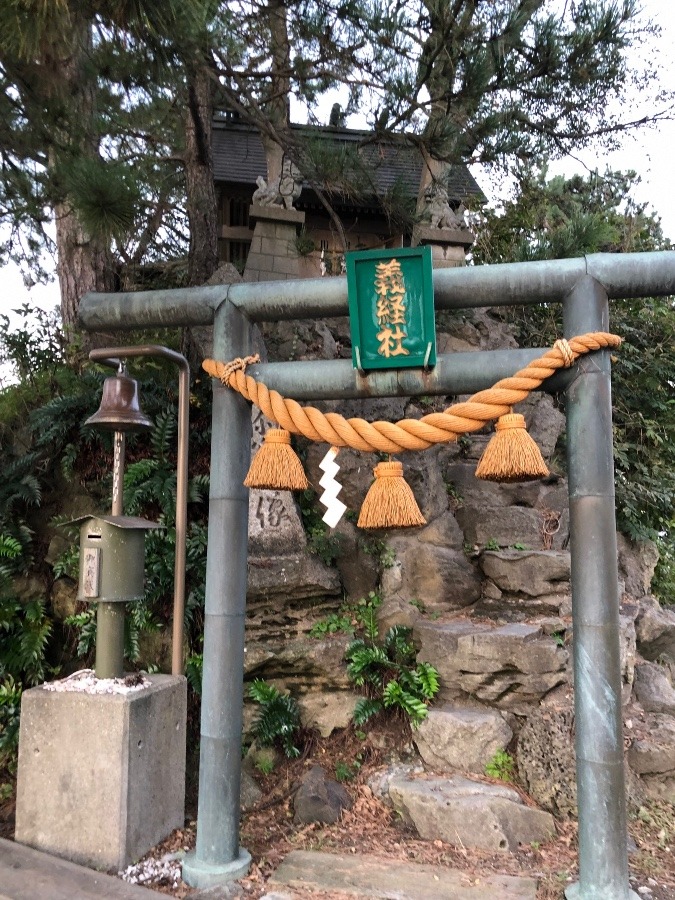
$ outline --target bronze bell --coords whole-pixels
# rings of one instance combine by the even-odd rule
[[[116,376],[106,378],[104,382],[101,403],[98,411],[86,420],[85,425],[90,425],[106,430],[119,432],[138,431],[152,428],[154,423],[141,411],[138,398],[138,385],[135,380],[120,372]]]

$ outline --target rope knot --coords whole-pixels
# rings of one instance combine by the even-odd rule
[[[223,365],[222,370],[217,375],[224,384],[229,385],[230,378],[236,371],[240,370],[244,371],[249,364],[254,364],[260,361],[259,353],[243,358],[236,358]]]
[[[561,353],[565,368],[571,367],[575,361],[574,353],[570,345],[566,339],[562,338],[555,341],[554,345],[554,349],[557,349]]]

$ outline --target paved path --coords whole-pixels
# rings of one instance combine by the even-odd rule
[[[8,840],[0,839],[0,900],[102,900],[149,900],[163,896],[144,888],[128,884],[117,878],[103,874]]]
[[[274,874],[268,890],[281,889],[286,896],[293,896],[293,890],[311,889],[332,892],[346,899],[375,897],[393,900],[521,900],[536,900],[536,881],[530,878],[498,875],[472,880],[465,873],[429,865],[402,862],[365,855],[330,854],[313,851],[292,851],[285,859]],[[118,879],[8,840],[0,840],[0,900],[148,900],[164,896],[145,888],[128,884]],[[191,894],[194,900],[223,900],[232,896],[226,887]]]
[[[327,891],[333,890],[345,892],[344,896],[388,898],[398,900],[498,900],[535,900],[537,883],[534,878],[499,875],[471,879],[466,873],[425,864],[409,863],[359,854],[343,855],[313,851],[294,851],[287,855],[272,877],[272,883],[280,888],[310,888]]]

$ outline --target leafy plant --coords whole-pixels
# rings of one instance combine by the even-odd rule
[[[376,637],[378,632],[377,619],[377,611],[382,601],[380,596],[372,590],[366,597],[360,599],[354,604],[342,604],[338,612],[316,622],[310,630],[310,635],[314,637],[323,637],[327,634],[331,634],[341,632],[353,634],[357,628],[361,628],[372,638]]]
[[[30,475],[23,473],[22,466],[10,463],[5,471],[10,474],[0,488],[0,762],[12,757],[18,738],[20,699],[24,687],[35,685],[43,681],[47,673],[46,650],[53,624],[46,614],[43,599],[36,597],[20,602],[15,595],[12,580],[13,575],[25,570],[32,553],[32,533],[23,516],[26,506],[38,504],[40,499],[39,487]]]
[[[335,613],[315,623],[310,630],[310,636],[315,637],[323,637],[328,634],[332,634],[340,632],[347,633],[354,633],[354,626],[352,616],[344,613]]]
[[[361,547],[364,553],[377,558],[382,569],[390,568],[396,563],[396,551],[380,538],[367,536],[361,539]]]
[[[507,752],[503,750],[498,750],[490,761],[486,764],[485,773],[490,777],[504,781],[512,781],[515,773],[515,762],[512,756]]]
[[[308,256],[316,250],[316,244],[313,238],[308,233],[303,225],[295,239],[295,248],[300,256]]]
[[[275,762],[273,758],[261,757],[256,760],[255,767],[262,774],[266,776],[270,774],[274,770],[275,766]]]
[[[355,758],[352,762],[342,761],[338,761],[335,766],[335,776],[337,781],[342,782],[353,780],[361,768],[363,759],[360,753]]]
[[[307,535],[308,549],[317,556],[327,565],[332,565],[340,554],[340,536],[332,533],[328,527],[323,521],[315,505],[316,493],[309,489],[302,492],[299,496],[299,505],[304,529]]]
[[[494,538],[490,538],[486,543],[484,549],[490,551],[496,551],[500,549],[500,545],[498,541]]]
[[[295,745],[300,729],[300,711],[296,700],[288,694],[281,694],[278,689],[261,679],[256,679],[249,687],[249,695],[260,707],[251,729],[257,743],[261,746],[272,746],[279,743],[288,758],[297,758],[300,754],[299,748]]]
[[[52,377],[56,370],[65,360],[64,352],[65,340],[60,328],[57,311],[48,312],[25,302],[21,307],[12,311],[22,319],[21,324],[10,329],[10,321],[8,315],[0,315],[0,362],[10,363],[13,367],[15,375],[22,381],[34,386],[39,376],[44,373]]]
[[[20,713],[20,705],[22,689],[11,676],[6,676],[0,683],[0,764],[12,756],[18,744],[18,740]]]
[[[416,650],[411,641],[411,629],[400,625],[389,629],[381,643],[371,631],[351,642],[345,653],[348,676],[353,683],[364,690],[366,696],[357,702],[353,718],[357,726],[362,725],[373,716],[385,709],[392,709],[401,713],[412,728],[416,728],[427,717],[427,706],[439,690],[438,671],[426,662],[416,663]]]
[[[92,652],[94,648],[96,637],[96,604],[91,604],[87,609],[79,613],[69,616],[64,619],[64,624],[74,629],[77,638],[76,653],[78,658],[88,657]]]
[[[197,695],[201,695],[202,685],[203,663],[203,653],[193,653],[188,659],[186,665],[186,678],[193,690]]]

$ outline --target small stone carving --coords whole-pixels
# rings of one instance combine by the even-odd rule
[[[302,188],[302,177],[299,170],[290,159],[284,158],[281,176],[268,184],[261,175],[256,180],[258,187],[253,195],[253,203],[260,206],[284,207],[289,210],[293,208],[293,203],[300,195]]]
[[[431,227],[441,229],[466,230],[463,216],[466,208],[461,204],[455,212],[450,205],[447,190],[437,181],[433,181],[425,191],[424,196],[425,207],[423,213],[423,219],[429,222]]]

